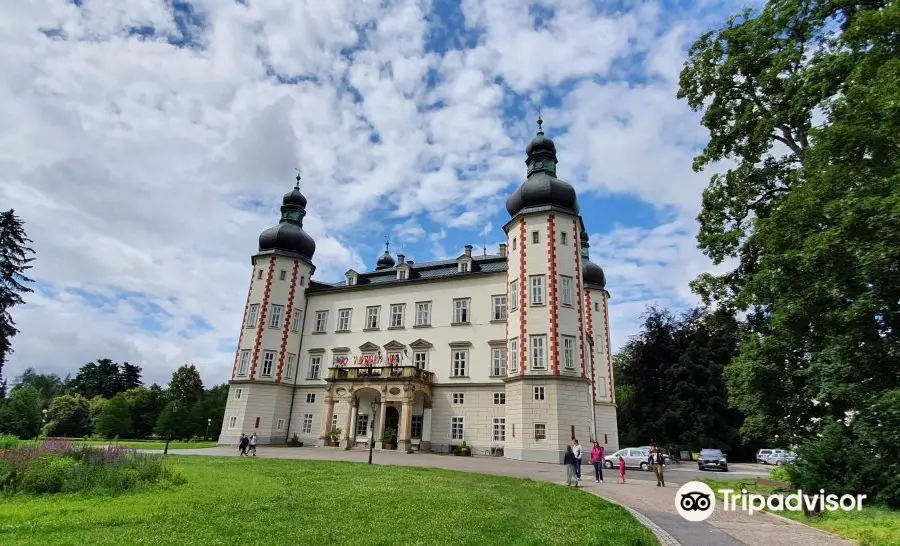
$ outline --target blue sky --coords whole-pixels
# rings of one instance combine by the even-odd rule
[[[351,0],[305,1],[37,0],[0,7],[0,29],[7,38],[0,64],[5,76],[0,85],[0,196],[22,216],[39,255],[33,271],[37,290],[14,315],[21,330],[5,374],[10,378],[28,367],[65,374],[94,359],[106,357],[143,365],[147,380],[165,382],[179,364],[196,363],[208,384],[228,379],[257,234],[277,221],[280,196],[293,185],[294,168],[301,167],[309,211],[305,226],[317,243],[317,279],[337,281],[346,269],[371,269],[389,234],[392,248],[419,262],[459,255],[466,244],[496,252],[506,220],[505,199],[524,179],[524,147],[535,133],[538,110],[559,151],[559,176],[575,185],[592,242],[592,259],[605,269],[612,297],[611,330],[615,348],[637,331],[644,308],[653,302],[680,309],[696,302],[686,283],[712,266],[694,245],[700,196],[711,173],[692,173],[691,160],[707,139],[696,115],[674,97],[686,49],[698,35],[745,5],[728,2],[454,1]]]

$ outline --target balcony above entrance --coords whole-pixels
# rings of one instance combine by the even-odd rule
[[[330,382],[345,381],[362,381],[369,382],[407,380],[418,381],[430,385],[434,383],[434,373],[412,366],[374,366],[372,367],[330,367],[326,380]]]

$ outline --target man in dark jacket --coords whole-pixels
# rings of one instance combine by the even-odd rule
[[[648,462],[652,467],[657,480],[657,487],[665,487],[664,478],[664,458],[657,446],[651,444],[650,449],[650,454],[648,458]]]

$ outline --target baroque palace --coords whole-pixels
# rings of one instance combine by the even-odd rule
[[[236,444],[241,434],[256,433],[261,444],[283,444],[295,435],[306,445],[334,445],[331,435],[343,449],[365,448],[374,436],[376,449],[450,451],[465,441],[474,454],[491,453],[514,459],[558,463],[573,437],[584,443],[595,439],[609,450],[619,449],[607,313],[609,298],[602,269],[589,260],[589,244],[574,187],[556,177],[557,154],[554,142],[545,136],[540,129],[526,149],[527,180],[507,199],[506,243],[500,245],[499,255],[474,255],[470,245],[455,259],[421,263],[385,251],[371,272],[348,271],[343,282],[329,284],[313,281],[315,243],[302,227],[307,201],[297,186],[283,197],[280,223],[260,234],[232,376],[220,443]]]

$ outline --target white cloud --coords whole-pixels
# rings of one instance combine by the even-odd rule
[[[394,233],[408,247],[421,240],[416,261],[449,256],[458,250],[447,229],[477,230],[496,223],[506,196],[523,175],[522,149],[533,130],[533,121],[504,118],[515,91],[536,105],[547,92],[561,97],[561,107],[545,115],[561,151],[561,172],[582,191],[626,193],[677,211],[677,226],[643,233],[626,227],[598,239],[594,258],[606,268],[614,298],[628,295],[630,303],[614,303],[613,334],[624,335],[639,303],[654,298],[686,299],[686,282],[708,264],[693,248],[691,219],[707,177],[690,173],[690,160],[703,136],[695,116],[674,99],[674,80],[686,40],[696,33],[696,20],[668,21],[655,3],[634,4],[627,12],[602,13],[585,0],[544,1],[557,15],[535,30],[530,9],[513,0],[463,1],[465,20],[481,34],[475,47],[438,54],[424,51],[434,17],[427,2],[257,0],[247,3],[195,0],[194,7],[206,25],[196,47],[180,49],[166,42],[181,35],[166,0],[84,0],[82,9],[62,0],[5,3],[0,10],[0,198],[24,218],[38,256],[33,273],[50,292],[30,296],[28,307],[14,311],[21,331],[5,375],[12,376],[29,366],[65,374],[86,361],[107,356],[141,364],[149,381],[165,381],[178,364],[197,363],[209,384],[227,379],[257,235],[277,219],[277,207],[295,167],[303,168],[303,190],[310,202],[305,226],[317,243],[317,278],[334,278],[350,268],[363,269],[372,257],[360,255],[359,234],[377,229]],[[111,308],[96,308],[93,299],[67,289],[110,294],[128,290],[169,313],[159,330],[147,330],[144,307],[127,298]],[[154,26],[154,37],[127,36],[128,27]],[[427,236],[416,218],[427,218],[445,227]],[[66,39],[45,37],[38,29],[57,29]],[[477,235],[494,249],[499,233]],[[627,84],[628,75],[653,76],[641,84]],[[209,329],[192,329],[193,316],[207,321]],[[657,261],[634,254],[658,248]],[[642,66],[631,56],[647,53]],[[294,84],[279,83],[272,70]]]

